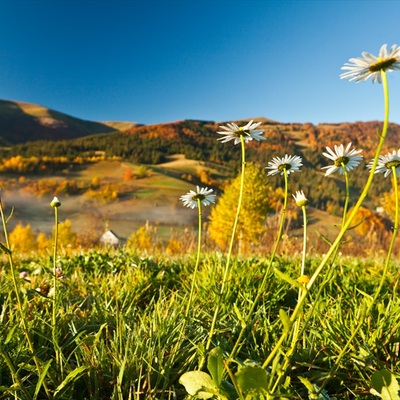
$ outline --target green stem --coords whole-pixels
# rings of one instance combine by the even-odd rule
[[[245,155],[245,143],[244,136],[240,134],[241,144],[242,161],[241,172],[240,191],[239,193],[238,204],[231,237],[227,258],[220,290],[212,321],[207,343],[206,346],[206,352],[210,348],[220,307],[223,295],[225,291],[225,287],[228,277],[229,270],[231,259],[235,238],[237,228],[242,204],[244,189],[246,160]]]
[[[288,174],[286,169],[284,169],[284,175],[283,173],[284,179],[284,200],[283,207],[281,215],[277,238],[273,249],[271,255],[270,261],[270,265],[272,265],[272,262],[275,257],[278,248],[283,232],[284,223],[286,216],[288,200]],[[267,269],[267,272],[269,272],[269,269]],[[264,288],[261,285],[262,289]]]
[[[345,165],[342,162],[342,166],[344,173],[345,179],[346,193],[345,197],[345,201],[343,209],[342,226],[345,224],[349,201],[349,183],[348,172]]]
[[[373,180],[379,156],[381,152],[387,133],[389,121],[389,96],[387,78],[385,71],[381,71],[383,89],[384,93],[384,102],[385,106],[384,119],[382,131],[372,164],[371,170],[367,181],[359,198],[346,221],[343,225],[335,240],[310,279],[306,289],[302,294],[290,318],[293,323],[299,316],[301,312],[308,293],[311,288],[340,243],[358,211],[367,196]],[[285,340],[290,332],[290,330],[284,330],[280,338],[263,364],[263,368],[265,368],[271,363],[275,356],[279,351],[282,344]]]
[[[285,184],[284,191],[284,201],[280,221],[277,238],[273,248],[269,262],[266,270],[264,274],[263,279],[259,287],[255,298],[250,308],[246,322],[243,327],[242,327],[234,346],[230,354],[229,358],[232,359],[234,358],[239,347],[244,334],[247,329],[253,323],[249,323],[255,318],[254,311],[257,304],[264,291],[270,272],[283,232],[284,223],[286,215],[288,199],[288,176],[287,171],[288,170],[284,169],[284,180]]]
[[[187,321],[189,314],[191,306],[194,290],[196,279],[200,258],[201,249],[202,231],[202,219],[201,200],[197,198],[198,206],[198,242],[197,255],[196,262],[193,274],[191,288],[189,298],[186,309],[185,316],[185,321]]]
[[[306,206],[302,206],[303,218],[303,245],[302,260],[300,276],[305,274],[306,251],[307,241],[307,219]]]
[[[171,352],[171,356],[169,358],[170,361],[167,362],[167,370],[174,363],[175,357],[177,350],[181,343],[187,326],[189,322],[189,315],[193,298],[194,291],[196,280],[197,273],[200,261],[201,248],[202,234],[202,219],[201,200],[197,198],[198,212],[198,242],[196,262],[195,267],[193,273],[191,287],[188,301],[185,312],[185,317],[179,333],[178,339],[174,347]]]
[[[289,365],[291,356],[295,351],[300,331],[300,317],[294,323],[293,329],[294,331],[290,348],[285,355],[285,360],[284,364],[280,370],[278,379],[275,382],[270,393],[274,393],[285,373]],[[306,250],[307,242],[307,221],[306,206],[304,205],[302,206],[303,220],[303,244],[302,259],[300,275],[302,277],[305,273]],[[304,289],[300,287],[298,295],[298,301],[300,300],[301,294]]]
[[[385,263],[384,269],[377,289],[369,305],[366,309],[366,311],[361,313],[359,321],[351,336],[339,354],[324,383],[320,389],[322,390],[325,386],[327,382],[334,374],[338,368],[343,357],[346,353],[351,344],[364,322],[366,316],[370,315],[372,309],[376,302],[384,284],[390,265],[390,261],[394,246],[398,231],[399,223],[399,208],[398,189],[398,185],[396,171],[396,167],[392,166],[393,182],[394,193],[395,199],[395,217],[393,230],[390,244],[386,258]]]
[[[53,343],[55,350],[56,363],[61,372],[61,376],[63,376],[62,366],[60,354],[60,350],[58,340],[57,324],[58,302],[58,284],[57,263],[58,241],[58,228],[59,222],[58,207],[54,207],[54,232],[53,255],[53,296],[52,319],[52,337]]]
[[[42,369],[36,354],[34,346],[30,336],[29,329],[27,325],[26,318],[23,310],[23,306],[20,294],[19,283],[16,278],[16,274],[9,238],[7,223],[4,213],[3,206],[2,202],[0,197],[0,213],[3,226],[4,235],[5,239],[6,247],[9,251],[7,252],[11,273],[14,289],[16,296],[18,309],[20,314],[21,323],[23,328],[23,332],[26,339],[35,364],[38,376],[41,376]],[[45,382],[42,383],[44,387],[47,395],[50,396],[49,391]],[[26,389],[21,389],[24,391]]]

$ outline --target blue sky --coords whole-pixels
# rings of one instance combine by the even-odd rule
[[[175,0],[146,1],[124,0],[101,1],[79,0],[0,0],[0,98],[37,103],[86,120],[133,121],[148,124],[187,119],[226,121],[262,116],[283,122],[333,122],[382,120],[383,110],[382,87],[369,81],[358,84],[340,79],[341,67],[349,58],[360,56],[363,50],[377,55],[382,44],[400,44],[400,1],[329,1]],[[399,71],[390,73],[391,121],[400,123],[400,75]]]

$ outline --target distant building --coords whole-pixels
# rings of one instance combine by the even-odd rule
[[[107,230],[100,238],[100,242],[105,245],[118,246],[121,242],[120,238],[111,230]]]

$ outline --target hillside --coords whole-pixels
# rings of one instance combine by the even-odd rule
[[[31,141],[44,140],[52,140],[71,139],[101,133],[111,133],[119,128],[109,123],[102,123],[82,120],[54,110],[38,105],[30,103],[14,101],[0,100],[0,145],[5,146]]]
[[[20,136],[12,139],[22,143],[0,147],[0,182],[7,203],[16,205],[15,220],[30,223],[35,229],[48,228],[51,218],[42,199],[58,195],[62,197],[65,216],[77,222],[76,230],[89,231],[96,235],[107,223],[124,237],[146,221],[161,226],[168,234],[170,228],[195,223],[196,216],[181,207],[178,197],[198,183],[214,188],[220,196],[227,180],[237,175],[241,165],[240,145],[219,142],[217,132],[226,122],[184,120],[169,123],[139,126],[128,122],[106,122],[114,131],[98,132],[105,125],[93,123],[97,132],[93,135],[82,129],[75,133],[80,137],[72,138],[54,123],[50,141],[41,139],[39,134]],[[332,148],[336,144],[353,142],[354,146],[363,150],[364,161],[351,176],[351,206],[365,183],[368,173],[365,166],[372,157],[381,123],[377,121],[348,123],[327,123],[315,125],[308,123],[284,123],[256,117],[265,131],[265,141],[247,143],[246,148],[246,161],[256,163],[265,168],[274,156],[301,155],[304,165],[301,172],[290,176],[290,191],[303,190],[310,199],[310,222],[317,231],[325,233],[339,222],[344,200],[344,178],[336,174],[326,178],[320,168],[330,163],[322,154],[327,145]],[[35,120],[32,130],[39,129],[50,115],[56,116],[58,121],[71,121],[68,116],[38,106],[2,101],[0,109],[0,121],[12,120],[19,133],[23,126]],[[391,190],[391,179],[376,179],[365,205],[373,210],[381,204],[382,194]],[[384,152],[398,148],[400,137],[400,125],[390,124]],[[283,187],[282,177],[265,177],[274,189]],[[144,177],[139,171],[143,167],[148,170]],[[99,182],[94,190],[92,179]],[[235,121],[242,126],[247,120]]]

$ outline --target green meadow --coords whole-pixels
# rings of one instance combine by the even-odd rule
[[[60,255],[56,263],[62,272],[59,281],[59,298],[55,327],[51,327],[53,300],[52,294],[47,291],[52,285],[52,266],[50,257],[32,257],[16,260],[16,272],[22,299],[22,310],[18,309],[9,268],[5,262],[1,270],[1,329],[1,398],[36,399],[184,399],[188,395],[178,379],[186,372],[196,370],[206,355],[204,347],[210,327],[214,305],[217,301],[225,257],[221,254],[203,254],[196,279],[194,297],[186,325],[185,312],[193,277],[194,255],[174,257],[161,255],[143,256],[123,248],[82,252],[68,257]],[[385,370],[397,373],[400,367],[400,329],[399,268],[397,264],[388,275],[376,305],[365,318],[363,324],[338,364],[338,358],[376,290],[382,271],[381,261],[345,257],[330,264],[320,276],[317,289],[311,292],[300,319],[300,334],[298,344],[290,359],[290,366],[282,378],[283,383],[271,398],[306,399],[310,393],[301,378],[321,387],[323,383],[330,397],[313,397],[320,398],[356,399],[375,398],[370,392],[374,372]],[[212,346],[221,349],[224,360],[228,360],[243,325],[245,329],[230,368],[233,374],[243,365],[261,365],[270,352],[282,332],[281,309],[290,314],[297,302],[297,288],[275,273],[269,275],[259,303],[251,316],[251,323],[245,323],[269,260],[249,257],[233,259],[228,289],[222,301]],[[276,258],[272,265],[294,279],[298,274],[299,258]],[[42,375],[38,375],[24,332],[25,328],[29,330],[35,353],[42,367]],[[274,368],[275,379],[279,374],[290,345],[290,340],[281,349],[282,355]],[[320,260],[311,258],[307,261],[306,270],[312,273]],[[20,311],[24,315],[26,327],[21,326]],[[184,336],[180,338],[180,329],[185,326]],[[26,277],[19,277],[20,272],[26,272]],[[56,329],[57,345],[53,342]],[[270,366],[266,374],[273,374]],[[48,394],[42,386],[46,382]]]

